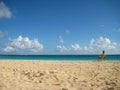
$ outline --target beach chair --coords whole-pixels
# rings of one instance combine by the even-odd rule
[[[98,61],[102,61],[105,60],[106,56],[107,55],[101,55],[99,56],[98,57]]]

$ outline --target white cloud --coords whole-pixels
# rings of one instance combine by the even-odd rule
[[[35,39],[31,40],[27,37],[24,37],[20,36],[16,39],[14,39],[10,40],[10,41],[7,45],[3,50],[5,52],[17,52],[17,53],[21,52],[25,53],[28,52],[32,52],[30,53],[35,52],[41,52],[42,48],[43,50],[43,45],[40,43],[39,43],[38,39]]]
[[[11,18],[12,17],[12,13],[8,7],[1,1],[0,4],[0,18]]]
[[[73,44],[72,46],[71,44],[71,49],[75,51],[77,51],[81,50],[81,48],[79,44]]]
[[[60,52],[64,52],[68,50],[65,46],[62,45],[58,45],[57,48]]]
[[[13,52],[14,50],[14,48],[10,46],[6,46],[6,48],[4,48],[4,51],[7,52]]]
[[[113,42],[110,42],[112,41],[108,38],[101,37],[97,39],[92,39],[90,40],[90,44],[86,47],[83,48],[83,51],[85,51],[85,50],[90,53],[98,53],[102,51],[103,50],[104,50],[108,53],[116,53],[111,51],[115,51],[113,50],[117,49],[117,43]]]
[[[85,46],[81,47],[80,44],[72,44],[72,45],[68,47],[62,46],[57,46],[58,49],[59,47],[60,52],[63,52],[68,51],[72,53],[78,53],[83,54],[81,53],[86,54],[84,53],[88,54],[92,54],[93,53],[94,54],[99,53],[103,50],[104,50],[108,53],[112,54],[116,53],[120,53],[120,45],[114,42],[110,42],[112,41],[108,38],[101,37],[97,39],[91,39],[89,44],[87,45],[89,46]]]
[[[66,52],[73,51],[77,52],[81,50],[81,48],[79,44],[73,44],[69,47],[67,47],[63,45],[58,45],[57,48],[60,52]]]
[[[93,38],[90,42],[90,44],[89,48],[93,48],[99,50],[103,50],[101,49],[108,50],[115,49],[117,44],[118,43],[112,42],[111,42],[109,38],[105,38],[101,37],[100,38],[95,40]]]
[[[64,43],[64,41],[62,37],[63,36],[59,36],[59,39],[60,43]]]
[[[7,35],[7,32],[0,31],[0,38],[5,37],[3,36]]]

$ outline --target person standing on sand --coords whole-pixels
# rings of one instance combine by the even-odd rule
[[[98,60],[103,60],[107,57],[106,56],[104,49],[101,56],[100,54],[98,57]]]

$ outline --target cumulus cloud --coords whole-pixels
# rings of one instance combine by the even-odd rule
[[[24,53],[28,52],[32,52],[30,53],[35,52],[41,52],[42,48],[43,50],[43,45],[37,40],[39,39],[35,39],[31,40],[27,37],[24,37],[20,36],[16,39],[12,39],[8,42],[7,46],[2,50],[5,52],[18,52],[16,53],[23,52],[21,53],[25,52]]]
[[[59,36],[59,39],[60,43],[64,43],[64,41],[62,37],[63,36]]]
[[[4,48],[4,51],[7,52],[13,52],[14,50],[14,48],[10,46],[6,46],[6,48]]]
[[[103,50],[104,50],[108,53],[119,53],[120,49],[119,50],[120,46],[120,45],[114,42],[110,42],[112,41],[110,39],[105,37],[106,38],[103,37],[99,37],[101,38],[95,39],[94,38],[90,40],[90,43],[86,46],[81,47],[80,44],[75,43],[77,44],[72,44],[72,45],[68,47],[62,46],[56,47],[59,48],[60,52],[62,51],[63,52],[67,50],[68,51],[72,53],[76,53],[74,52],[78,53],[82,53],[80,54],[84,53],[88,54],[95,53],[93,54],[98,53],[99,53]]]
[[[65,46],[62,45],[58,45],[57,48],[60,52],[64,52],[68,50]]]
[[[0,31],[0,38],[3,38],[6,34],[7,36],[7,32]]]
[[[0,4],[0,18],[11,18],[12,17],[12,13],[8,7],[4,4],[5,3],[1,1]]]
[[[118,46],[117,43],[113,42],[112,43],[110,39],[105,37],[106,38],[102,37],[101,37],[97,39],[91,39],[90,42],[89,46],[86,47],[86,50],[89,52],[93,52],[91,53],[98,52],[99,52],[103,50],[107,51],[108,53],[112,53],[110,52],[118,48],[116,47]],[[115,53],[114,51],[113,53]]]
[[[66,52],[73,51],[77,52],[81,50],[81,48],[79,44],[73,44],[69,47],[67,47],[63,45],[58,45],[57,48],[60,52]]]
[[[105,38],[101,37],[100,38],[95,40],[93,38],[90,42],[90,44],[89,48],[97,49],[98,50],[102,50],[103,49],[104,50],[108,50],[115,49],[117,44],[118,43],[112,42],[111,42],[109,38]]]
[[[72,50],[77,51],[81,50],[81,48],[79,44],[72,44],[71,47]]]

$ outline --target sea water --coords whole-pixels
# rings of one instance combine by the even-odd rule
[[[71,60],[70,61],[78,60],[76,61],[85,60],[95,60],[93,61],[98,60],[98,55],[0,55],[0,60],[4,59],[8,59],[15,60],[15,59],[20,60],[61,60],[59,61],[64,60],[69,60],[67,61]],[[106,60],[115,60],[120,61],[120,55],[106,55],[105,61]]]

